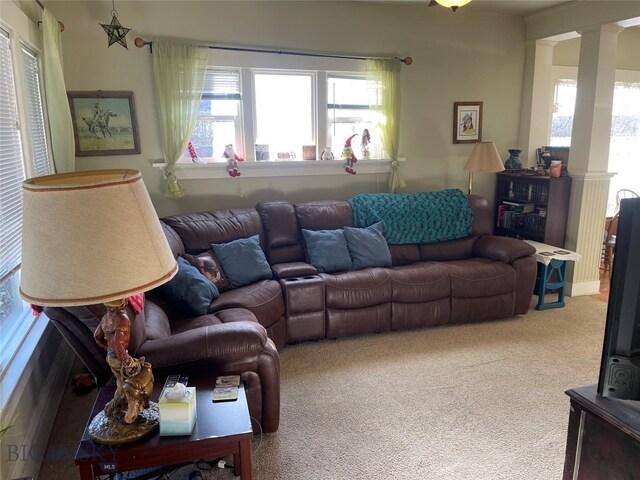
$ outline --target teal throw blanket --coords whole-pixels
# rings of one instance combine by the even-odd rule
[[[361,228],[366,227],[378,222],[382,222],[384,235],[388,244],[431,243],[465,237],[471,233],[473,213],[466,196],[459,189],[448,189],[436,192],[423,192],[412,194],[359,194],[347,199],[353,210],[354,226]]]

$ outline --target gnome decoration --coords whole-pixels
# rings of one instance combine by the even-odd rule
[[[207,163],[207,162],[199,158],[198,156],[195,148],[191,141],[190,141],[187,148],[190,156],[193,163],[203,164]]]
[[[227,144],[224,151],[223,158],[227,159],[227,169],[229,176],[234,177],[238,177],[242,174],[238,170],[238,162],[242,162],[246,160],[238,156],[235,152],[232,144]]]
[[[371,139],[370,134],[368,129],[364,129],[361,138],[361,150],[362,158],[366,160],[368,160],[371,158],[369,146]]]
[[[354,155],[353,150],[351,146],[351,142],[354,137],[359,134],[353,134],[345,141],[345,145],[342,152],[342,156],[346,161],[345,168],[345,172],[354,176],[357,173],[353,167],[358,160]]]

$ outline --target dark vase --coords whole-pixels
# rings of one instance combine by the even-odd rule
[[[510,157],[506,161],[504,165],[506,169],[510,170],[513,169],[522,169],[522,163],[520,158],[520,154],[522,150],[518,149],[509,149]]]

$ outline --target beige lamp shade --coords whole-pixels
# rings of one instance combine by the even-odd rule
[[[116,301],[151,289],[164,283],[173,277],[177,271],[177,266],[139,171],[131,170],[100,170],[51,175],[28,179],[23,184],[24,203],[21,278],[20,293],[27,302],[42,306],[73,306]]]
[[[464,171],[475,172],[496,172],[504,170],[504,166],[496,147],[493,142],[480,142],[475,145],[467,162],[464,167]]]

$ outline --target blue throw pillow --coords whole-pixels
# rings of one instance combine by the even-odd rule
[[[211,303],[220,296],[219,292],[216,286],[214,285],[186,260],[181,257],[177,257],[178,271],[172,279],[159,287],[160,291],[167,300],[174,303],[188,314],[194,316],[204,315],[208,313],[208,309]]]
[[[343,229],[331,230],[319,230],[315,231],[302,229],[309,261],[318,271],[327,273],[341,271],[349,271],[353,269]]]
[[[259,236],[255,235],[251,237],[236,240],[223,244],[210,244],[221,266],[225,276],[231,288],[236,288],[256,282],[260,280],[273,278],[271,268],[259,244]]]
[[[383,225],[381,221],[365,228],[360,228],[344,227],[344,234],[353,264],[353,269],[360,269],[370,267],[388,267],[392,266],[392,261],[390,251],[386,240],[383,234]]]

